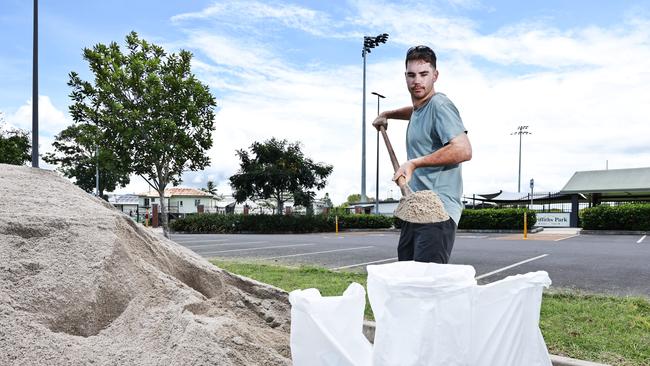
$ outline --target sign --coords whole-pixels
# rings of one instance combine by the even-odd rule
[[[545,227],[570,227],[570,213],[536,213],[537,223],[536,221],[536,226]]]

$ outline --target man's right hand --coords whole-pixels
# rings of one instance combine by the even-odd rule
[[[378,131],[380,130],[380,126],[384,126],[384,129],[387,130],[388,126],[387,118],[382,114],[380,114],[380,115],[376,117],[372,124]]]

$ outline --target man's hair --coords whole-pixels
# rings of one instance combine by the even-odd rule
[[[425,45],[420,45],[409,48],[407,52],[405,62],[405,66],[408,66],[408,61],[415,60],[422,60],[426,62],[431,64],[434,69],[436,69],[436,62],[437,58],[433,50]]]

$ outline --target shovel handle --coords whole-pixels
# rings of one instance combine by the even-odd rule
[[[397,159],[393,148],[386,131],[382,124],[379,128],[387,148],[389,156],[395,172],[399,169],[400,165]],[[401,190],[403,197],[411,193],[412,193],[411,189],[406,183],[405,177],[401,176],[397,179],[397,183]]]

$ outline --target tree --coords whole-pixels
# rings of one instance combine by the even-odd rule
[[[164,192],[168,185],[178,185],[181,181],[181,174],[188,170],[193,171],[205,168],[211,162],[206,154],[213,142],[215,100],[208,88],[191,73],[191,53],[184,50],[169,54],[161,47],[139,38],[135,31],[126,36],[126,49],[124,54],[115,41],[108,45],[98,44],[91,49],[84,49],[83,55],[94,75],[94,82],[83,81],[76,72],[70,72],[69,84],[72,88],[71,97],[74,102],[70,109],[74,121],[94,121],[104,138],[103,143],[123,162],[128,165],[131,172],[141,177],[160,195],[163,232],[168,237],[167,209],[164,203]]]
[[[279,140],[272,138],[262,143],[254,142],[250,147],[250,153],[243,149],[236,152],[241,162],[238,173],[229,178],[235,200],[240,203],[246,200],[274,199],[277,203],[276,208],[276,214],[282,214],[285,201],[292,200],[297,205],[310,208],[316,193],[312,190],[325,188],[327,178],[334,168],[330,165],[315,163],[303,155],[298,142],[290,143],[286,140]]]
[[[214,183],[214,181],[207,181],[206,187],[205,188],[201,188],[201,190],[207,193],[209,193],[213,196],[218,200],[222,200],[223,199],[223,195],[221,195],[217,194],[217,189]]]
[[[130,182],[130,173],[128,165],[118,158],[114,152],[104,146],[102,141],[106,139],[101,136],[101,132],[96,124],[81,122],[68,127],[55,136],[54,148],[57,153],[45,153],[42,159],[48,163],[59,165],[58,169],[67,177],[75,179],[75,184],[87,192],[93,192],[96,186],[96,173],[99,172],[99,196],[104,198],[104,191],[114,191],[118,186],[123,187]]]
[[[348,196],[347,199],[346,203],[349,205],[353,203],[359,203],[361,200],[361,194],[352,194]],[[367,197],[367,202],[374,202],[374,197]]]
[[[0,113],[0,163],[15,165],[22,165],[27,162],[31,162],[31,144],[29,138],[29,132],[20,129],[8,128],[4,127],[4,119]]]

